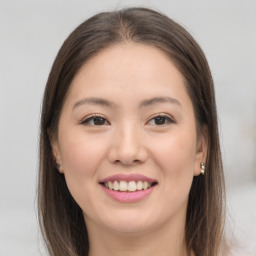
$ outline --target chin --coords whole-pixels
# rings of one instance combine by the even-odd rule
[[[146,232],[151,229],[151,225],[140,220],[132,220],[126,221],[128,220],[124,220],[114,223],[110,223],[112,224],[107,227],[117,233],[129,235],[130,234],[132,235],[141,233]]]
[[[109,214],[109,216],[105,216],[105,218],[101,220],[102,225],[103,225],[109,230],[111,230],[116,233],[125,234],[133,234],[138,233],[136,234],[143,233],[149,231],[153,229],[160,224],[158,218],[154,217],[153,213],[149,211],[143,211],[143,212],[133,209],[123,209],[119,212],[116,211],[116,212],[112,214]]]

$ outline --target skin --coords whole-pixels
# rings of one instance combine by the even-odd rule
[[[207,144],[204,136],[196,133],[196,122],[192,103],[185,88],[183,77],[167,55],[155,47],[132,43],[124,43],[115,45],[103,50],[84,64],[73,80],[60,117],[57,139],[52,142],[53,151],[57,162],[61,165],[60,170],[65,176],[68,187],[72,195],[83,211],[89,237],[90,247],[89,256],[104,255],[148,255],[176,255],[187,255],[184,240],[185,221],[188,196],[193,177],[200,174],[200,163],[205,161]],[[158,184],[150,195],[140,201],[131,203],[121,203],[108,196],[99,184],[99,180],[114,174],[130,174],[132,173],[141,174],[157,180]],[[83,102],[83,99],[98,97],[111,102],[110,106]],[[171,101],[159,102],[141,106],[141,102],[157,97],[168,97],[175,99]],[[95,114],[105,119],[87,119]],[[155,119],[159,115],[163,116],[160,123]],[[100,125],[95,125],[95,121],[100,121]]]

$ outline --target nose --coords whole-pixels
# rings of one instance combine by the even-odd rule
[[[145,141],[140,131],[134,127],[126,125],[124,127],[115,131],[111,145],[108,155],[110,162],[115,163],[119,163],[126,166],[141,164],[147,160],[148,154],[145,145]]]

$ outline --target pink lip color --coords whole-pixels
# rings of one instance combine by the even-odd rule
[[[100,183],[104,183],[110,181],[127,181],[125,182],[134,181],[148,181],[150,183],[157,182],[156,180],[152,179],[140,174],[128,174],[130,175],[124,174],[118,174],[107,177],[101,180],[100,179]]]
[[[143,190],[132,192],[124,192],[116,191],[106,188],[103,184],[102,187],[105,193],[114,199],[120,202],[127,203],[131,202],[135,202],[141,200],[147,196],[152,192],[155,187],[156,186],[153,186],[145,190]]]
[[[153,190],[155,186],[153,186],[145,190],[141,190],[132,192],[124,192],[112,190],[108,188],[107,188],[101,183],[105,183],[109,181],[127,181],[125,182],[134,181],[146,181],[150,183],[156,183],[157,181],[155,180],[140,174],[128,174],[130,175],[124,174],[118,174],[110,176],[109,176],[99,181],[105,193],[114,199],[120,202],[127,202],[125,203],[131,202],[135,202],[141,200],[150,194]]]

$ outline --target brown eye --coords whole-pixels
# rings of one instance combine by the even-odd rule
[[[157,117],[155,119],[155,124],[157,125],[161,125],[165,124],[166,120],[166,118],[161,116]]]
[[[170,117],[166,116],[157,116],[153,118],[149,121],[150,126],[151,125],[155,125],[159,126],[169,124],[169,123],[173,123],[174,122]]]
[[[93,121],[94,125],[104,125],[106,120],[104,118],[100,117],[97,117],[93,118]]]
[[[98,126],[109,125],[109,122],[104,118],[100,116],[92,116],[88,118],[81,122],[83,123],[81,124],[93,126]]]

